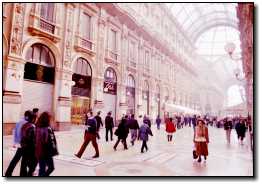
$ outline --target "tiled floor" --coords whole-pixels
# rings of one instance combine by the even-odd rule
[[[192,138],[193,132],[192,128],[184,128],[177,131],[173,143],[167,142],[166,134],[163,127],[157,131],[154,124],[152,128],[154,136],[150,138],[148,143],[149,151],[142,154],[140,152],[141,142],[137,141],[134,146],[130,145],[130,135],[127,141],[129,150],[124,150],[121,142],[115,152],[113,147],[116,137],[113,142],[105,142],[104,136],[105,132],[104,127],[100,131],[101,139],[98,140],[100,153],[100,157],[96,159],[91,158],[95,152],[91,144],[91,142],[80,160],[73,156],[78,150],[82,143],[83,137],[83,131],[81,127],[75,128],[70,131],[56,133],[60,155],[55,157],[55,171],[50,175],[57,176],[142,176],[218,176],[253,176],[253,162],[252,153],[250,149],[248,136],[243,146],[238,144],[235,131],[233,130],[231,135],[232,143],[227,145],[225,139],[225,133],[223,129],[209,127],[210,140],[209,149],[209,154],[207,162],[198,163],[192,159]],[[4,157],[3,165],[4,172],[15,151],[12,147],[12,136],[5,136],[3,141],[4,145],[3,157]],[[19,164],[14,171],[14,175],[19,175]]]

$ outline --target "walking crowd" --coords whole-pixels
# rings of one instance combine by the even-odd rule
[[[20,176],[33,176],[38,163],[39,167],[38,176],[49,176],[54,170],[54,164],[53,157],[59,154],[58,153],[56,138],[54,132],[50,125],[51,117],[48,112],[44,112],[38,117],[38,109],[36,108],[31,111],[29,110],[24,113],[24,117],[17,123],[14,132],[14,143],[17,150],[6,171],[5,176],[12,176],[13,170],[21,158]],[[104,120],[104,125],[99,111],[96,116],[93,116],[93,112],[89,111],[85,116],[84,140],[79,150],[75,155],[76,157],[81,158],[90,141],[95,150],[94,158],[98,158],[100,155],[97,139],[101,139],[99,132],[101,127],[105,126],[105,141],[107,142],[114,141],[113,136],[117,137],[116,141],[113,148],[116,152],[119,144],[121,142],[125,150],[128,150],[127,138],[130,132],[131,138],[130,142],[133,147],[138,139],[142,141],[140,153],[143,153],[149,150],[147,143],[149,139],[149,135],[154,136],[151,129],[152,123],[148,116],[141,117],[143,116],[141,114],[136,120],[134,115],[123,115],[118,125],[116,125],[111,112],[108,112]],[[226,135],[226,140],[228,144],[230,144],[231,130],[235,129],[239,140],[239,144],[243,145],[243,142],[247,128],[251,132],[252,132],[250,115],[246,118],[240,117],[241,116],[232,118],[226,117],[220,120],[214,117],[190,115],[176,114],[178,115],[169,116],[165,115],[163,121],[158,114],[158,116],[154,121],[157,127],[157,131],[161,131],[161,124],[165,124],[165,130],[167,137],[167,142],[174,142],[174,136],[177,130],[187,127],[192,127],[193,131],[193,158],[200,162],[202,161],[202,155],[206,161],[208,154],[208,147],[209,139],[208,126],[211,126],[219,128],[223,125]]]

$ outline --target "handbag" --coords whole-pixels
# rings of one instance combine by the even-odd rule
[[[117,137],[119,134],[119,129],[117,128],[114,133]]]
[[[192,154],[193,152],[193,159],[196,159],[198,157],[196,153],[196,150],[193,150]]]
[[[56,138],[54,133],[51,127],[49,127],[48,130],[48,150],[50,154],[52,157],[57,155],[59,154],[58,152]]]

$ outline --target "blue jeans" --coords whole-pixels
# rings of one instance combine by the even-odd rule
[[[54,164],[53,159],[52,157],[49,157],[45,159],[40,159],[39,162],[39,167],[40,167],[38,176],[48,176],[53,172],[54,168]],[[47,165],[48,169],[46,171],[46,167]]]

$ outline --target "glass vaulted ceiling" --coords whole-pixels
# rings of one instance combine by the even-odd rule
[[[229,26],[237,29],[238,21],[236,13],[236,9],[237,3],[166,3],[167,7],[171,11],[175,18],[180,24],[191,40],[195,42],[200,35],[207,30],[215,26]]]
[[[233,54],[239,58],[241,53],[240,44],[240,40],[238,28],[238,19],[236,13],[236,9],[237,3],[166,3],[167,6],[174,16],[174,17],[181,26],[188,36],[188,38],[192,40],[195,46],[197,52],[203,59],[203,60],[211,62],[215,64],[222,61],[223,63],[224,69],[219,69],[224,71],[228,76],[233,76],[233,70],[237,67],[242,68],[240,60],[236,63],[232,61],[226,52],[224,48],[228,42],[232,42],[235,44],[236,48]]]

